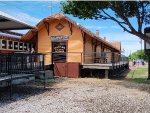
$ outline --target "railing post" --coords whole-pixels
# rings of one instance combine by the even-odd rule
[[[114,57],[114,52],[112,52],[112,63],[113,75],[114,73],[114,68],[115,64]]]
[[[45,54],[43,54],[43,65],[44,77],[44,90],[46,87],[46,82],[45,69]]]

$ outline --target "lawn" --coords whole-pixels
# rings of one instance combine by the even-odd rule
[[[140,67],[134,70],[131,70],[128,74],[128,78],[129,78],[135,82],[137,83],[141,83],[150,84],[150,81],[147,80],[148,75],[148,71],[147,67]]]

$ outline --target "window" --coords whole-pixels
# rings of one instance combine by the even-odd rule
[[[8,41],[8,49],[13,49],[13,41]]]
[[[23,50],[23,43],[19,43],[19,50]]]
[[[18,42],[14,42],[14,49],[17,50],[18,50]]]
[[[7,41],[6,40],[2,40],[2,47],[3,49],[7,49]]]
[[[24,50],[27,50],[27,43],[24,43]]]

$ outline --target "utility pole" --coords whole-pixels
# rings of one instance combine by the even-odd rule
[[[52,14],[52,1],[50,1],[50,6],[48,6],[50,9],[50,17]]]

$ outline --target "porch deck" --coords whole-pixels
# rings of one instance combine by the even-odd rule
[[[111,63],[107,63],[103,64],[105,63],[101,63],[87,64],[82,64],[82,68],[85,69],[113,69],[123,66],[128,65],[128,62],[126,61],[121,61],[113,64]]]
[[[31,80],[34,80],[35,77],[41,74],[44,76],[44,88],[45,86],[45,76],[44,59],[44,54],[33,54],[17,53],[13,53],[15,54],[9,53],[11,54],[0,54],[0,87],[10,86],[10,95],[11,97],[12,89],[12,85],[20,84],[25,83]]]

